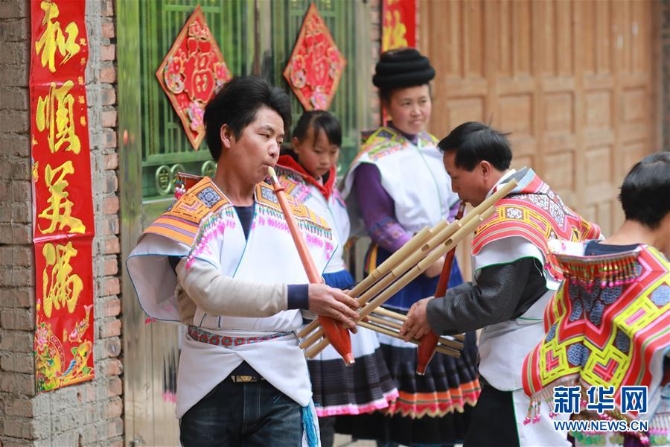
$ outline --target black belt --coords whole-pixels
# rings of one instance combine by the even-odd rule
[[[233,383],[254,383],[267,380],[261,375],[250,365],[244,360],[240,365],[233,370],[229,376],[229,377]]]
[[[266,379],[261,376],[245,375],[230,375],[229,377],[233,383],[256,383],[261,381],[265,381]]]

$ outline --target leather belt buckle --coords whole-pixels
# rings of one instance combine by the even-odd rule
[[[254,383],[265,380],[263,377],[258,377],[250,375],[231,375],[230,378],[233,383]]]

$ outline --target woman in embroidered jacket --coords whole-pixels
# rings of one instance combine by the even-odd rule
[[[126,263],[142,306],[152,318],[180,321],[188,326],[181,353],[177,384],[177,416],[180,420],[180,439],[184,446],[274,446],[319,445],[318,426],[311,401],[311,389],[306,361],[294,333],[302,324],[301,309],[333,317],[350,326],[355,325],[357,302],[339,290],[320,284],[309,284],[279,205],[271,187],[264,183],[268,167],[276,164],[286,129],[290,124],[290,105],[288,95],[259,78],[242,76],[229,81],[207,105],[204,116],[207,143],[217,166],[215,177],[203,179],[189,190],[145,232]],[[291,201],[293,208],[300,207],[298,225],[308,234],[308,246],[317,266],[325,268],[337,243],[326,222],[311,211]]]
[[[425,131],[431,112],[431,94],[429,84],[436,74],[428,59],[414,49],[406,48],[383,53],[372,81],[378,87],[381,103],[392,120],[389,124],[378,129],[368,137],[346,176],[343,189],[354,227],[363,225],[372,242],[367,254],[366,269],[371,271],[407,242],[418,231],[456,214],[459,199],[451,190],[434,137]],[[381,443],[422,444],[450,444],[462,439],[468,424],[469,410],[479,395],[479,385],[475,368],[476,349],[474,333],[469,335],[462,358],[456,359],[438,353],[430,363],[425,376],[415,374],[417,357],[416,346],[384,335],[379,337],[389,370],[396,382],[400,397],[389,409],[377,414],[374,422],[354,417],[349,420],[354,437],[373,436]],[[394,311],[406,312],[412,304],[420,299],[434,294],[443,263],[443,258],[384,304]],[[463,281],[456,261],[450,275],[450,287]]]
[[[335,117],[326,111],[308,111],[302,115],[293,132],[291,140],[292,151],[280,156],[276,170],[288,194],[314,211],[328,222],[340,242],[323,275],[326,284],[341,289],[353,288],[354,280],[344,263],[343,246],[349,237],[350,222],[345,205],[336,186],[336,168],[342,137],[340,124]],[[330,346],[316,358],[308,361],[314,400],[319,421],[322,444],[325,447],[333,445],[335,429],[335,416],[361,414],[388,407],[389,403],[397,398],[398,393],[386,367],[376,335],[373,331],[358,327],[358,332],[351,337],[353,351],[357,362],[351,367],[345,366],[339,354]]]
[[[524,389],[533,402],[531,424],[547,420],[560,409],[554,405],[554,391],[557,386],[574,387],[580,406],[572,409],[575,420],[616,421],[648,420],[648,430],[626,432],[571,432],[576,445],[636,446],[670,446],[670,357],[670,263],[667,258],[670,252],[670,153],[664,152],[647,156],[634,166],[624,180],[619,197],[625,216],[625,221],[618,231],[603,241],[590,241],[580,244],[555,243],[552,247],[567,278],[546,308],[544,326],[547,336],[526,357],[522,373]],[[630,387],[646,387],[647,394],[626,405],[626,390]],[[596,393],[579,398],[581,387]],[[598,387],[611,390],[598,396]],[[641,412],[637,404],[645,404],[647,412]]]

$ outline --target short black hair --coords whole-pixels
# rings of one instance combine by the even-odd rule
[[[297,138],[299,141],[303,141],[307,134],[310,127],[314,129],[314,137],[317,138],[320,131],[324,132],[330,144],[336,145],[340,147],[342,143],[342,133],[341,126],[337,118],[327,111],[318,110],[304,112],[298,121],[294,130],[292,136]]]
[[[670,211],[670,152],[659,152],[646,157],[634,165],[625,178],[620,191],[619,197],[626,219],[638,222],[652,229],[658,228],[661,222]]]
[[[284,133],[288,134],[291,124],[290,99],[286,92],[272,85],[263,78],[254,76],[235,77],[226,83],[221,89],[208,103],[205,108],[204,121],[206,132],[206,139],[212,158],[217,162],[220,156],[222,148],[220,134],[221,127],[225,124],[230,128],[236,138],[239,138],[244,128],[253,122],[259,109],[264,106],[276,111],[284,121]]]
[[[437,144],[441,152],[456,152],[455,165],[468,171],[472,171],[480,161],[488,161],[496,170],[503,171],[509,169],[512,158],[512,153],[509,142],[505,134],[479,122],[465,122],[454,129]]]

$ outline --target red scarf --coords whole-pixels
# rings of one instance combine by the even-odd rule
[[[331,166],[328,177],[324,184],[323,184],[306,171],[303,166],[296,161],[292,155],[285,154],[279,157],[277,165],[291,171],[295,174],[303,179],[305,183],[313,185],[319,190],[326,199],[329,199],[334,189],[336,177],[336,168]]]

